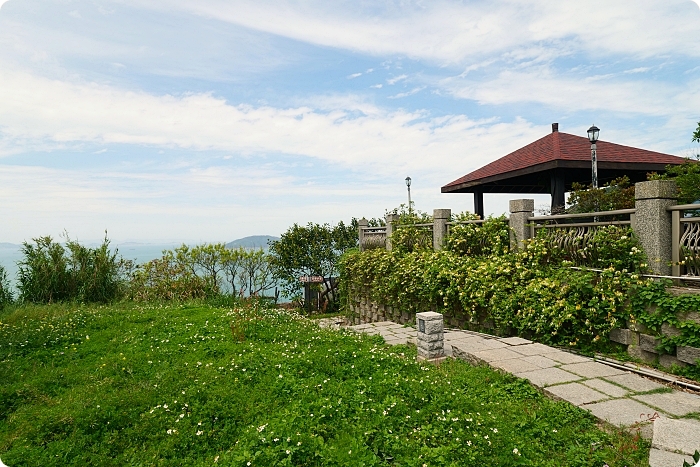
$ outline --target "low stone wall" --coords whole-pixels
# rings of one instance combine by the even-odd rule
[[[368,293],[352,293],[349,299],[348,306],[351,312],[353,324],[362,324],[385,321],[390,321],[401,324],[412,323],[416,319],[414,315],[383,304],[379,304],[370,299]]]
[[[627,353],[648,363],[654,363],[658,361],[659,365],[668,368],[674,365],[683,366],[700,364],[700,348],[685,346],[677,346],[675,354],[668,354],[656,348],[662,343],[660,337],[675,337],[681,335],[681,331],[674,325],[667,323],[662,324],[660,332],[655,332],[641,323],[627,322],[627,328],[621,329],[614,329],[610,334],[610,340],[627,346]],[[679,322],[688,322],[700,325],[700,310],[696,312],[687,312],[677,313],[676,317]],[[700,293],[700,289],[692,290],[682,290],[675,288],[669,288],[670,292],[675,295],[686,293]],[[647,313],[655,313],[652,308]]]

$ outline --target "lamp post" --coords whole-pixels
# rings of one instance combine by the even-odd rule
[[[411,182],[411,177],[409,176],[407,176],[405,180],[408,192],[408,199],[409,215],[412,211],[411,202],[411,194],[410,190]]]
[[[591,144],[592,175],[592,187],[596,190],[598,187],[597,159],[596,147],[596,143],[598,139],[599,135],[600,129],[593,125],[587,131],[589,140]]]

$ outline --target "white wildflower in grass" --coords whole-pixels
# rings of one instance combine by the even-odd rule
[[[513,452],[514,455],[518,455],[519,457],[521,455],[518,449],[516,448],[514,448],[512,452]]]

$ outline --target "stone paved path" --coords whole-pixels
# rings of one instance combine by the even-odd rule
[[[650,379],[602,363],[591,358],[580,356],[517,337],[503,338],[462,330],[445,330],[445,354],[476,364],[485,364],[528,380],[551,397],[569,402],[590,412],[599,419],[614,425],[632,429],[639,429],[641,434],[652,441],[649,462],[651,467],[682,467],[684,459],[693,465],[691,455],[700,448],[700,420],[691,417],[700,415],[700,396],[670,388]],[[381,335],[390,345],[415,343],[416,329],[391,322],[378,322],[347,327],[358,332]],[[340,323],[332,318],[320,321],[326,327],[340,327]]]

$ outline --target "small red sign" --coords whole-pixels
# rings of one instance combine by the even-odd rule
[[[302,276],[298,279],[303,283],[323,283],[325,279],[321,276]]]

